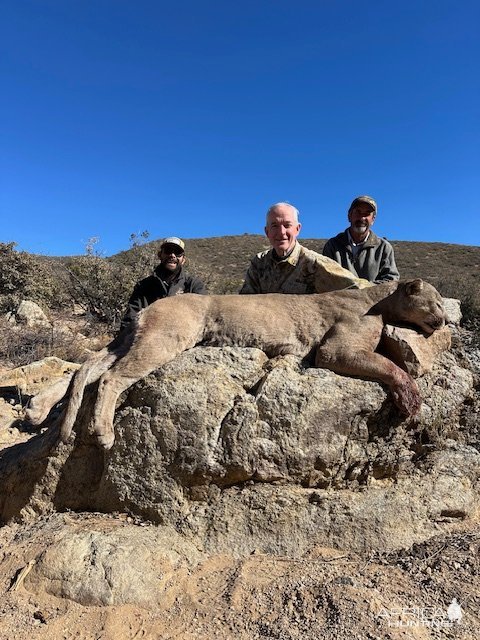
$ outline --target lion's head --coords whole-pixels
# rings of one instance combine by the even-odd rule
[[[446,319],[446,313],[443,304],[442,297],[434,287],[420,278],[400,283],[394,295],[393,295],[397,318],[404,322],[418,326],[425,333],[430,334],[444,326]]]

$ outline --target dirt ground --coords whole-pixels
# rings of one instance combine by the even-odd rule
[[[15,524],[0,528],[0,639],[36,640],[42,638],[53,640],[89,639],[235,640],[273,639],[280,640],[347,639],[351,640],[455,638],[473,640],[480,636],[480,527],[465,523],[461,531],[438,537],[400,552],[362,557],[338,549],[316,548],[305,558],[274,557],[256,553],[242,560],[224,555],[211,557],[193,568],[180,567],[162,584],[158,607],[147,608],[131,605],[101,607],[85,606],[64,598],[55,597],[39,589],[29,589],[27,576],[31,565],[25,560],[45,548],[45,530],[61,528],[63,515],[55,514],[32,526]],[[68,514],[69,520],[88,528],[149,525],[128,523],[126,515]]]

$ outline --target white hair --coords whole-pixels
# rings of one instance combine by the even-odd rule
[[[267,212],[266,217],[266,223],[268,224],[270,214],[275,211],[278,207],[283,206],[289,207],[293,212],[294,216],[294,219],[295,223],[299,223],[299,212],[297,208],[288,202],[284,201],[280,202],[278,202],[270,206]]]

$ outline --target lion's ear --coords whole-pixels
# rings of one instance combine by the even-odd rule
[[[416,280],[412,280],[405,283],[405,292],[409,295],[417,295],[421,293],[423,289],[423,280],[419,279],[414,279]]]

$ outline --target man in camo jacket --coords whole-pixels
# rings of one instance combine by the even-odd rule
[[[254,256],[246,274],[244,283],[240,291],[241,294],[281,293],[298,294],[318,293],[347,288],[361,288],[368,286],[367,282],[355,276],[332,260],[302,246],[296,241],[301,228],[298,209],[286,202],[280,202],[271,206],[267,213],[265,231],[272,248]]]

